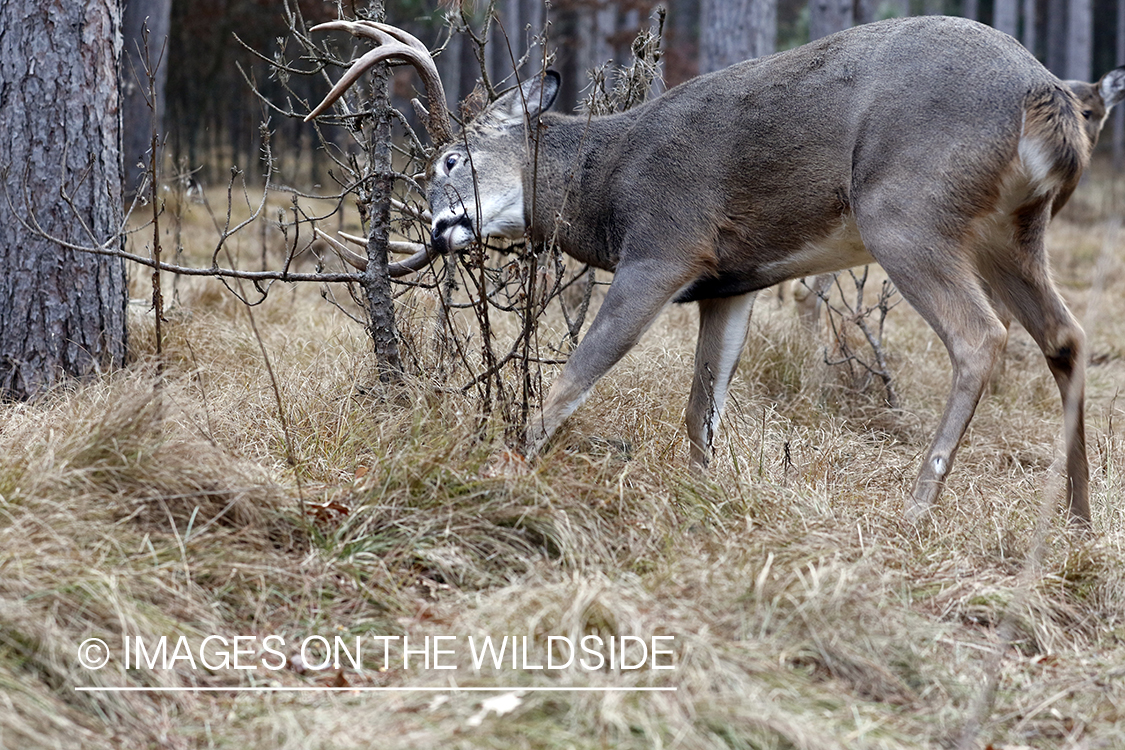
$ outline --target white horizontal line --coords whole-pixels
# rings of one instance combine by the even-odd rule
[[[76,692],[128,692],[151,693],[174,692],[384,692],[676,692],[678,687],[556,687],[538,686],[470,687],[330,687],[294,686],[264,687],[241,686],[219,687],[143,687],[135,686],[113,687],[78,686],[74,688]]]

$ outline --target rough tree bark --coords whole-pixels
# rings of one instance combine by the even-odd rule
[[[700,74],[722,69],[738,62],[773,53],[776,49],[777,25],[777,0],[703,0],[701,7],[700,34]]]
[[[75,243],[90,244],[83,223],[100,243],[118,231],[122,214],[122,172],[120,152],[118,70],[121,48],[121,10],[116,0],[92,0],[82,3],[30,3],[25,0],[0,0],[0,166],[3,188],[22,216],[30,211],[46,233]],[[70,251],[26,231],[12,214],[7,201],[0,196],[0,397],[24,400],[42,393],[65,375],[82,376],[121,365],[126,355],[126,280],[123,260]],[[71,197],[72,207],[60,195],[63,190]]]
[[[155,116],[158,126],[163,123],[165,104],[165,84],[167,76],[167,58],[166,43],[170,29],[171,0],[128,0],[124,6],[123,17],[124,48],[120,81],[122,93],[122,150],[124,158],[125,182],[126,191],[135,191],[149,164],[148,153],[151,147],[153,113],[146,98],[150,83],[146,78],[146,69],[153,71],[153,86],[155,93]],[[143,29],[148,29],[148,46],[146,51]]]
[[[366,251],[368,263],[362,284],[370,318],[370,331],[382,381],[398,381],[402,374],[402,365],[398,343],[389,271],[388,248],[390,229],[390,202],[394,179],[391,161],[391,120],[388,90],[388,67],[382,64],[375,67],[369,75],[371,83],[369,109],[373,116],[365,119],[363,126],[368,158],[368,176],[369,192],[367,196],[368,226]],[[372,0],[368,6],[367,19],[385,22],[384,0]]]

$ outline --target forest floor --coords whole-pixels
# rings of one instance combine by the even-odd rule
[[[906,304],[890,311],[884,343],[902,409],[887,408],[879,383],[859,389],[843,367],[825,364],[826,335],[804,331],[790,302],[761,295],[707,478],[689,473],[684,418],[696,328],[694,305],[669,309],[530,467],[504,462],[504,423],[481,415],[479,398],[421,354],[404,386],[380,385],[366,332],[309,286],[276,285],[266,302],[249,310],[213,279],[168,280],[161,377],[157,377],[151,309],[133,304],[131,365],[31,403],[0,405],[0,748],[903,748],[1125,748],[1125,434],[1125,411],[1125,236],[1114,227],[1121,205],[1106,174],[1095,173],[1048,235],[1058,284],[1090,336],[1087,420],[1094,528],[1087,536],[1068,529],[1061,506],[1059,393],[1038,349],[1014,327],[1003,367],[980,406],[931,522],[917,529],[902,522],[903,504],[943,407],[951,370],[940,340]],[[398,300],[405,326],[416,333],[432,330],[433,302],[420,290]],[[184,218],[184,242],[205,265],[207,215],[197,206]],[[508,648],[500,663],[475,664],[487,638]],[[340,664],[318,669],[324,644],[341,645]],[[133,296],[147,297],[148,271],[134,272]],[[231,249],[253,258],[257,234]]]

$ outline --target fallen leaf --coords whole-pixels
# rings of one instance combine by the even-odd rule
[[[510,478],[530,474],[530,467],[525,457],[518,452],[510,449],[504,449],[491,457],[481,472],[484,478]]]

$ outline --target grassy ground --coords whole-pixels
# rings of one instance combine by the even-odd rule
[[[905,305],[891,312],[886,343],[903,408],[888,411],[876,390],[857,393],[824,363],[819,342],[800,330],[792,305],[761,298],[708,479],[688,474],[683,420],[695,327],[693,307],[671,309],[566,426],[550,451],[525,474],[495,470],[504,426],[478,420],[476,402],[421,374],[393,392],[378,385],[365,333],[310,288],[278,288],[252,315],[213,280],[180,281],[165,329],[165,377],[155,385],[150,314],[136,306],[133,365],[31,404],[0,405],[0,748],[42,748],[943,748],[977,725],[970,748],[1113,748],[1125,746],[1125,459],[1118,394],[1125,384],[1124,237],[1112,236],[1109,180],[1096,174],[1050,232],[1058,282],[1090,334],[1089,434],[1095,534],[1083,539],[1067,531],[1058,508],[1060,403],[1044,361],[1024,333],[1014,330],[1004,370],[978,411],[932,525],[917,531],[899,521],[904,500],[943,405],[950,372],[942,344]],[[562,637],[588,636],[668,636],[674,669],[532,669]],[[309,635],[363,646],[360,664],[317,670],[297,650]],[[528,661],[474,669],[469,646],[487,636],[527,638]],[[86,692],[78,687],[262,687],[353,687],[332,693]],[[425,636],[453,636],[427,670],[420,652],[403,668],[401,642],[392,643],[387,665],[379,636],[407,636],[418,650]],[[171,668],[124,668],[125,636],[152,648],[166,635]],[[100,671],[79,664],[79,643],[94,637],[105,640],[113,657]],[[357,692],[354,687],[512,687],[519,692]],[[533,691],[545,687],[674,687],[664,692]],[[240,640],[242,670],[222,666],[222,640]],[[408,298],[421,331],[426,300]],[[284,423],[262,352],[275,371]],[[1044,508],[1048,522],[1038,545],[1035,522]]]

